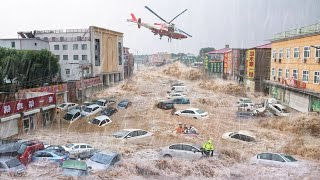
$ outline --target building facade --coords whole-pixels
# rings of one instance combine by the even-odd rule
[[[0,39],[0,47],[7,48],[15,49],[20,50],[35,50],[50,49],[49,44],[49,42],[44,40],[33,38],[30,38],[26,39]]]
[[[206,53],[204,60],[204,67],[205,71],[209,76],[217,78],[223,78],[225,53],[230,50],[229,45],[226,45],[225,48],[208,52],[209,53]]]
[[[84,29],[51,30],[35,30],[33,36],[36,38],[49,42],[50,51],[58,58],[61,70],[61,76],[63,81],[78,80],[82,78],[100,76],[103,80],[104,85],[110,85],[123,79],[124,76],[123,71],[123,33],[93,26],[88,27],[90,28]],[[28,36],[21,36],[23,33],[19,32],[18,34],[22,37],[27,39]],[[28,32],[24,34],[31,34]]]
[[[270,43],[268,44],[267,44],[248,49],[246,52],[246,66],[245,84],[246,88],[250,90],[252,92],[263,92],[268,93],[268,90],[267,85],[264,81],[269,80],[270,76],[270,69],[271,47],[271,43]]]
[[[243,76],[245,71],[245,49],[237,49],[233,48],[231,49],[230,49],[224,53],[224,61],[223,65],[224,69],[223,74],[224,72],[224,78],[227,79],[232,80],[236,80],[238,76]]]
[[[270,91],[270,95],[287,105],[299,111],[304,112],[320,111],[320,56],[320,23],[284,32],[274,35],[272,41],[272,51],[270,75],[270,81],[268,81]]]
[[[133,75],[134,67],[134,58],[133,54],[129,52],[129,49],[131,48],[124,47],[123,50],[124,67],[124,77],[125,79],[132,76]]]

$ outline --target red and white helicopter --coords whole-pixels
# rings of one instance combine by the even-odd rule
[[[126,21],[131,22],[132,22],[138,25],[138,28],[142,27],[141,26],[149,29],[155,34],[153,35],[158,35],[160,36],[160,40],[163,36],[167,36],[168,37],[168,41],[170,41],[173,39],[179,39],[179,40],[187,38],[192,36],[189,34],[174,26],[176,25],[172,23],[177,17],[178,17],[182,14],[188,10],[186,9],[175,17],[170,21],[168,22],[161,17],[149,8],[150,7],[145,6],[145,8],[149,10],[152,13],[164,22],[166,23],[155,23],[153,24],[143,23],[140,18],[137,19],[134,14],[131,13],[132,19],[129,19]]]

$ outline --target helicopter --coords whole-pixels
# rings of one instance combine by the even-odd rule
[[[127,22],[131,22],[137,24],[139,29],[142,27],[144,27],[150,29],[153,34],[154,32],[154,35],[159,35],[160,37],[161,40],[163,36],[167,36],[168,38],[168,43],[170,40],[170,43],[172,39],[179,39],[177,40],[185,39],[189,37],[193,37],[191,35],[176,27],[172,22],[181,15],[187,11],[187,9],[186,9],[182,12],[176,16],[170,21],[169,22],[165,20],[152,10],[148,7],[146,6],[144,7],[165,23],[155,23],[153,24],[143,23],[139,17],[138,20],[132,12],[131,15],[132,19],[127,19]]]

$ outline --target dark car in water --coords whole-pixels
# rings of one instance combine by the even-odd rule
[[[190,104],[190,100],[187,98],[177,98],[170,101],[172,104]]]
[[[113,107],[107,107],[105,110],[101,111],[101,114],[105,115],[110,117],[111,116],[117,112],[119,111],[115,108]]]
[[[169,110],[174,108],[174,104],[171,102],[159,102],[156,106],[157,108],[165,110]]]
[[[133,105],[131,104],[133,103],[128,100],[124,100],[120,102],[117,107],[120,109],[126,109],[130,106]]]

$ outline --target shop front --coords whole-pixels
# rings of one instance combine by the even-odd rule
[[[21,117],[21,115],[19,114],[15,114],[6,117],[0,118],[0,139],[3,139],[8,138],[12,136],[17,135],[19,133],[18,130],[18,122]]]

